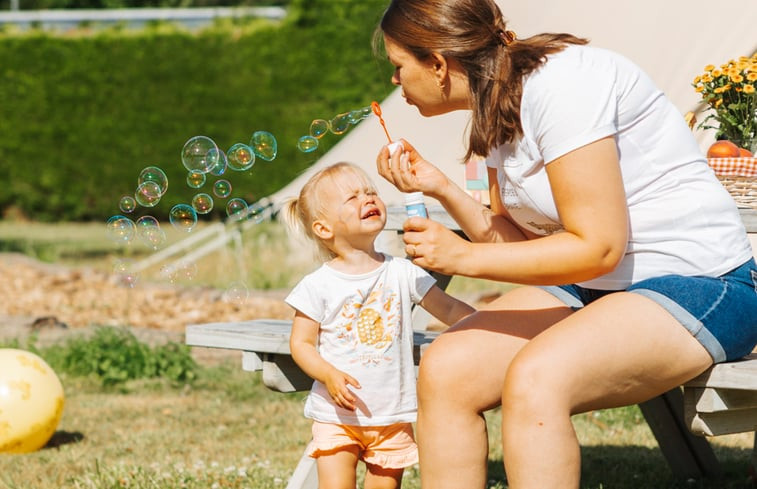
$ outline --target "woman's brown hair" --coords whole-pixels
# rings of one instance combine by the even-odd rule
[[[384,14],[374,39],[374,48],[378,45],[382,34],[403,46],[419,60],[424,60],[434,52],[456,60],[467,74],[470,88],[472,114],[469,144],[464,160],[468,160],[473,155],[488,156],[491,149],[512,140],[521,133],[520,110],[523,78],[544,63],[548,55],[563,50],[568,44],[587,44],[587,40],[568,34],[540,34],[524,39],[517,39],[514,33],[508,30],[500,9],[493,0],[392,0]]]

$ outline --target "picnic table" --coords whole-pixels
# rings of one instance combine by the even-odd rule
[[[720,470],[718,462],[706,438],[697,435],[716,435],[757,430],[757,354],[753,354],[741,361],[716,365],[692,381],[638,405],[673,473],[684,478],[697,478],[716,475]],[[309,390],[313,382],[293,361],[289,348],[290,320],[256,319],[254,320],[190,325],[186,326],[186,344],[192,346],[242,350],[242,368],[247,371],[262,371],[264,385],[277,392],[292,392]],[[316,489],[318,485],[314,459],[303,455],[286,489]],[[421,307],[413,311],[414,341],[414,355],[416,366],[426,347],[439,333],[425,330],[425,318]],[[757,209],[740,209],[755,250],[757,252]],[[389,208],[386,230],[400,234],[405,216],[404,208]],[[430,217],[459,232],[459,228],[440,206],[429,210]],[[435,273],[439,285],[445,289],[451,278]],[[753,453],[753,466],[757,467],[757,439]]]

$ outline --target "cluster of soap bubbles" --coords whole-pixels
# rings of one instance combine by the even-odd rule
[[[198,223],[198,216],[210,213],[217,206],[216,202],[223,200],[227,216],[234,218],[259,217],[263,209],[257,204],[250,205],[241,197],[232,197],[233,187],[227,171],[242,172],[250,170],[258,159],[273,161],[277,154],[277,141],[271,133],[257,130],[252,136],[249,143],[234,143],[225,153],[211,138],[204,136],[194,136],[185,143],[181,151],[181,163],[187,171],[186,182],[187,186],[198,191],[189,202],[176,204],[170,210],[168,215],[170,224],[177,230],[190,233]],[[159,250],[166,242],[166,235],[158,219],[149,214],[134,218],[129,217],[140,208],[149,209],[156,206],[168,189],[168,179],[164,171],[156,166],[148,166],[140,172],[134,194],[125,195],[120,198],[118,206],[120,213],[109,218],[106,223],[106,231],[109,238],[118,244],[128,245],[137,240],[153,250]],[[197,274],[197,264],[181,260],[178,264],[164,267],[161,272],[173,282],[182,279],[191,281]],[[123,284],[133,288],[139,276],[134,270],[134,263],[128,259],[116,260],[114,271]],[[208,191],[202,190],[210,178],[214,180]]]
[[[266,131],[257,131],[252,134],[249,143],[236,142],[224,151],[210,137],[199,135],[188,139],[181,150],[181,162],[187,172],[185,180],[186,186],[197,191],[188,202],[176,204],[170,210],[168,215],[170,224],[179,231],[189,233],[197,226],[199,216],[208,214],[222,204],[228,217],[234,219],[252,218],[259,219],[264,208],[257,204],[250,205],[242,198],[233,196],[232,173],[249,171],[259,159],[271,162],[277,157],[278,145],[274,135]],[[140,208],[149,210],[157,205],[168,190],[168,179],[164,171],[156,166],[148,166],[141,171],[133,194],[122,196],[118,203],[119,214],[114,215],[107,220],[106,231],[109,238],[120,245],[128,245],[137,240],[153,250],[159,250],[168,240],[157,218],[148,214],[133,218]],[[329,132],[340,136],[374,112],[370,106],[335,115],[330,119],[316,119],[311,122],[308,134],[297,139],[297,148],[304,153],[311,153],[318,148],[320,139]],[[183,259],[160,270],[162,274],[173,282],[195,279],[198,270],[195,263]],[[134,287],[138,280],[134,262],[127,258],[115,261],[114,272],[125,286]],[[242,302],[249,296],[244,282],[233,282],[223,296],[227,301]]]
[[[316,119],[312,121],[309,129],[309,134],[300,137],[297,142],[297,146],[299,150],[305,153],[310,153],[314,151],[318,148],[320,139],[329,131],[336,135],[342,135],[353,125],[355,125],[372,114],[372,108],[369,106],[339,114],[329,120],[321,119]]]
[[[271,133],[257,130],[252,136],[250,144],[236,143],[224,153],[211,138],[204,136],[194,136],[185,143],[181,152],[181,161],[187,171],[186,184],[191,188],[199,190],[207,183],[209,177],[220,177],[230,170],[240,172],[248,170],[254,165],[257,158],[269,161],[275,159],[277,152],[277,141]],[[134,194],[121,196],[118,208],[122,212],[109,218],[106,225],[108,236],[118,244],[128,244],[139,237],[147,246],[157,250],[166,240],[158,219],[150,215],[144,215],[135,220],[127,217],[140,207],[151,208],[157,205],[168,188],[168,178],[163,170],[155,166],[148,166],[140,172]],[[228,199],[225,204],[227,216],[232,216],[247,211],[249,206],[243,198],[231,198],[233,187],[229,178],[216,178],[209,192],[198,191],[188,203],[174,205],[169,212],[169,220],[174,228],[181,231],[190,232],[198,223],[198,215],[208,214],[215,206],[215,199]]]

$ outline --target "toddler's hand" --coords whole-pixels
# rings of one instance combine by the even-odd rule
[[[358,389],[362,388],[356,379],[345,373],[334,368],[330,371],[325,380],[325,384],[330,395],[336,404],[340,407],[352,411],[356,410],[355,403],[356,399],[354,395],[347,386],[350,385]]]

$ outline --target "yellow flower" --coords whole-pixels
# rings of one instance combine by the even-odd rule
[[[741,56],[717,67],[711,63],[704,67],[703,73],[694,78],[692,86],[709,108],[710,112],[705,119],[699,124],[700,128],[717,130],[716,136],[734,140],[753,139],[757,137],[757,82],[757,51],[750,56]]]

